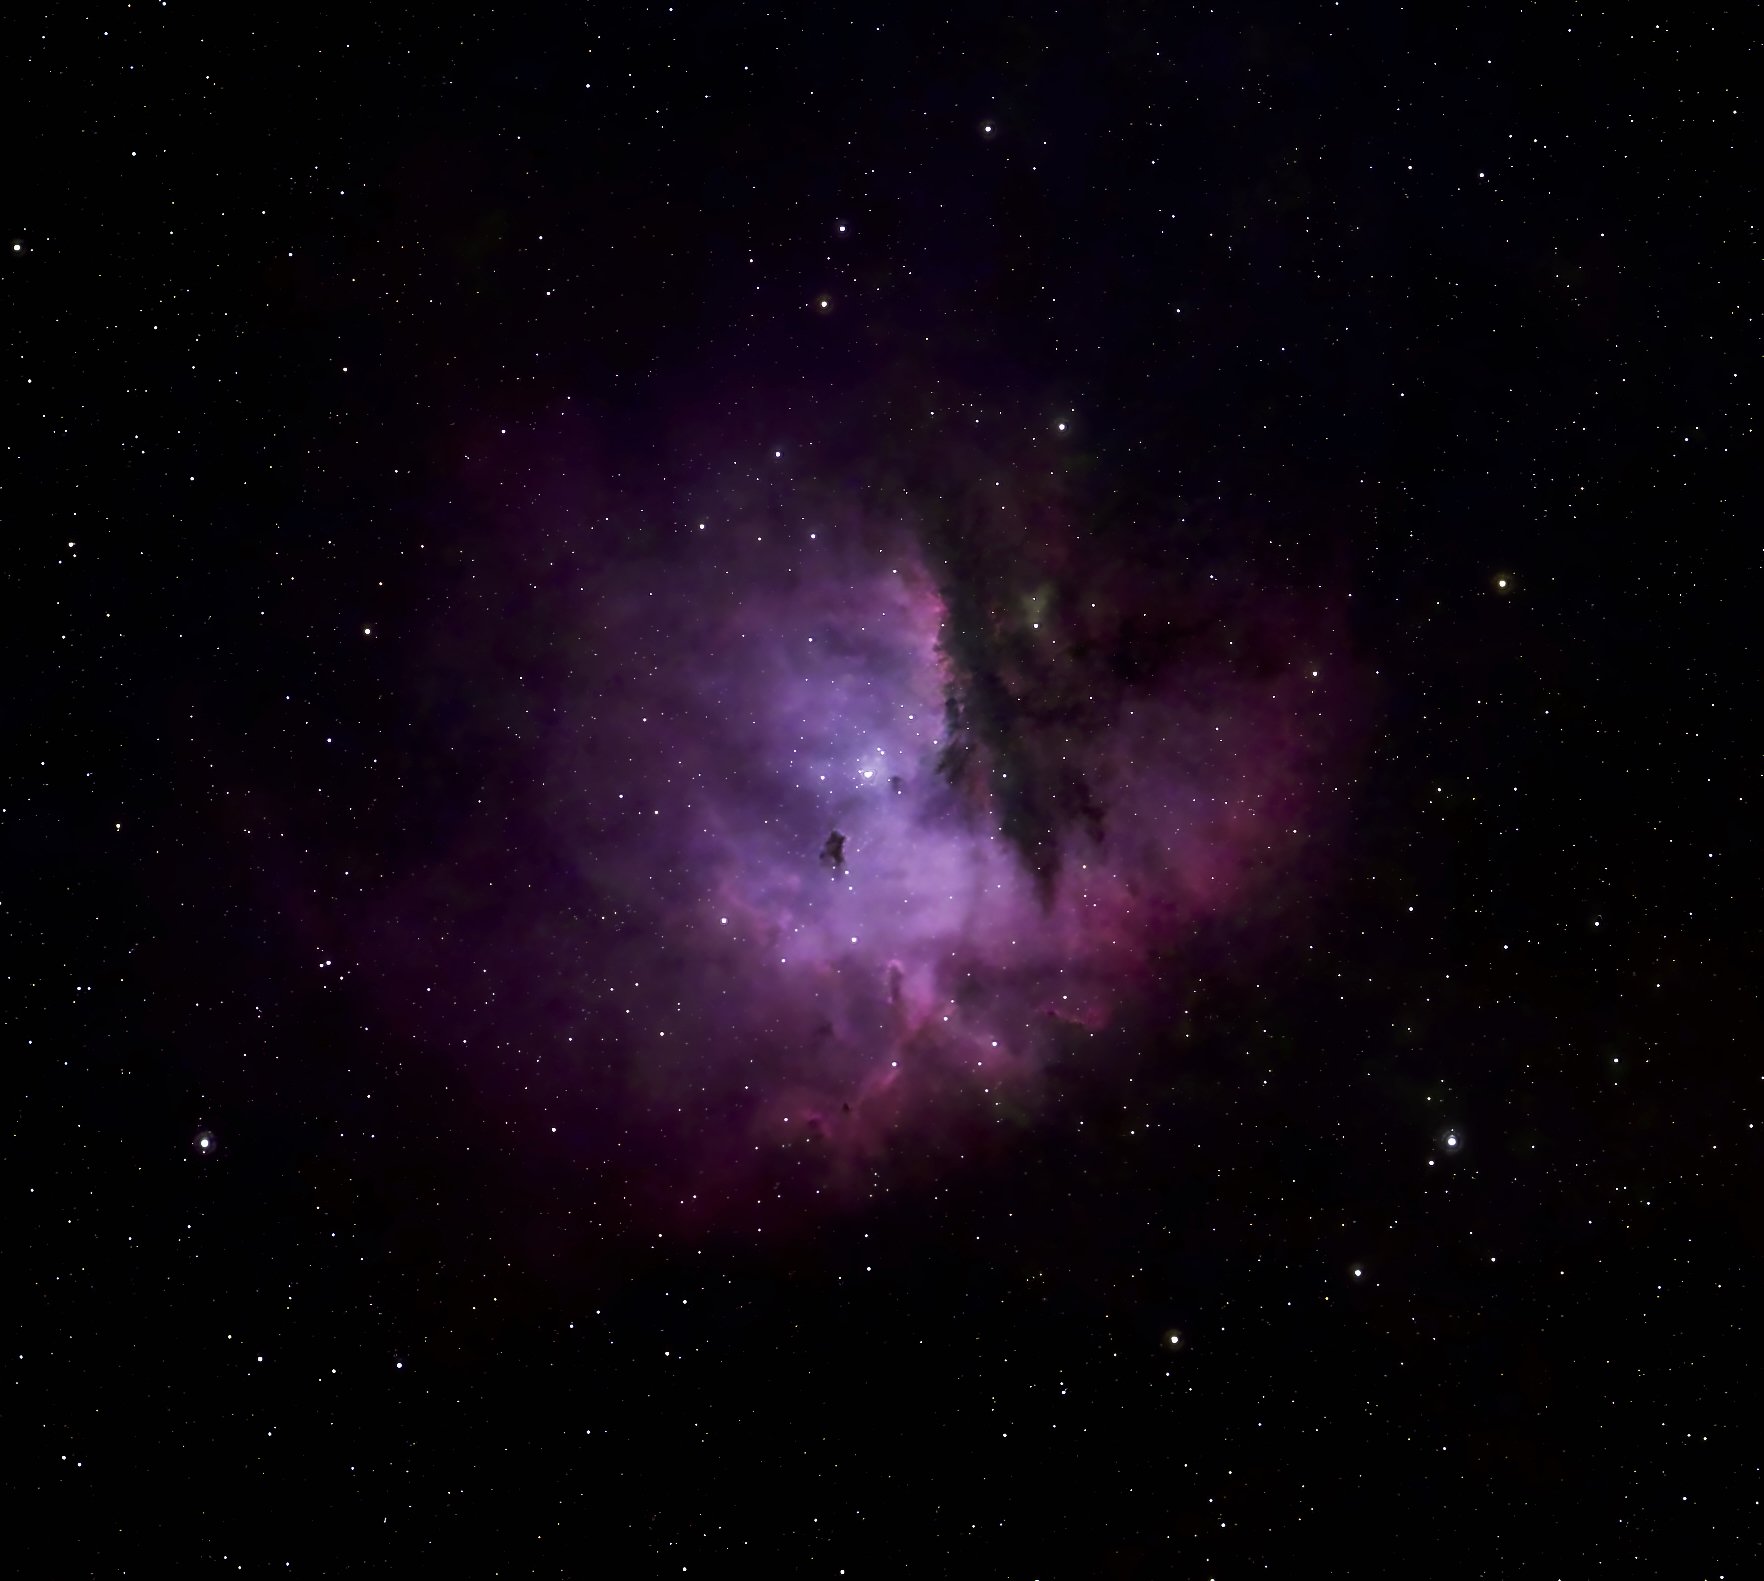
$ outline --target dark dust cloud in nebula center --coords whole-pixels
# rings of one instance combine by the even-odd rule
[[[908,1174],[936,1174],[979,1139],[1035,1120],[1050,1063],[1100,1069],[1114,1027],[1180,995],[1182,957],[1207,927],[1266,908],[1325,815],[1358,689],[1327,595],[1257,581],[1225,559],[1190,553],[1172,524],[1153,559],[1086,543],[1083,497],[996,462],[959,486],[872,488],[853,467],[830,479],[801,444],[732,458],[726,473],[680,499],[606,493],[594,510],[547,501],[497,506],[497,559],[464,551],[483,634],[446,631],[454,706],[507,717],[518,767],[358,925],[383,960],[387,1016],[446,1048],[490,1091],[518,1091],[648,1182],[654,1212],[739,1221],[780,1196],[846,1200]]]

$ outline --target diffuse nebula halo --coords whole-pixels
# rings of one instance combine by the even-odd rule
[[[505,515],[504,532],[532,537],[497,573],[474,561],[471,599],[494,631],[527,621],[516,600],[544,587],[543,654],[492,635],[455,682],[520,721],[527,754],[440,860],[399,887],[370,931],[385,953],[391,997],[488,1082],[508,1072],[581,1148],[620,1158],[654,1210],[739,1221],[780,1200],[866,1194],[904,1173],[946,1167],[979,1136],[1031,1120],[1050,1059],[1083,1059],[1120,1017],[1170,989],[1171,962],[1208,921],[1260,904],[1314,827],[1339,754],[1353,681],[1327,599],[1181,559],[1179,532],[1150,551],[1086,546],[1081,502],[1042,480],[1030,495],[1010,468],[976,469],[960,487],[873,489],[768,448],[696,492],[696,503],[564,512],[541,502]]]

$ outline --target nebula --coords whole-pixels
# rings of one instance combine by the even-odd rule
[[[691,508],[569,510],[537,500],[502,512],[503,559],[474,558],[448,601],[455,705],[507,721],[509,765],[445,845],[386,889],[357,927],[388,1017],[446,1049],[490,1088],[518,1089],[585,1152],[622,1158],[629,1211],[744,1221],[789,1198],[838,1202],[955,1166],[980,1143],[1037,1123],[1050,1066],[1096,1063],[1113,1028],[1170,994],[1185,949],[1212,920],[1264,905],[1320,826],[1357,684],[1324,590],[1274,586],[1187,550],[1181,533],[1087,547],[1082,500],[1046,488],[876,489],[779,466],[758,495],[750,482],[781,449],[696,490]],[[475,610],[479,642],[460,633],[460,608]]]

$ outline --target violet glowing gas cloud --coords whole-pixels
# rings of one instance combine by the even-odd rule
[[[487,635],[477,646],[451,628],[458,698],[509,719],[511,766],[448,847],[392,892],[367,925],[388,997],[489,1087],[520,1088],[535,1113],[586,1151],[623,1160],[627,1206],[737,1219],[791,1192],[830,1201],[952,1166],[978,1136],[1034,1123],[1050,1061],[1103,1060],[1111,1027],[1172,996],[1185,948],[1214,920],[1265,905],[1328,806],[1354,689],[1334,610],[1318,589],[1279,589],[1184,554],[1175,532],[1154,551],[1086,550],[1079,505],[983,476],[961,490],[876,492],[798,480],[770,449],[686,512],[621,505],[558,514],[542,501],[503,512],[503,568],[475,559],[460,579]],[[761,496],[744,482],[773,464]]]

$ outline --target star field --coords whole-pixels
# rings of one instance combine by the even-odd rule
[[[533,12],[218,12],[140,1],[21,18],[8,59],[18,119],[1,264],[13,347],[6,475],[11,698],[4,769],[17,1327],[9,1409],[19,1573],[385,1574],[1106,1576],[1751,1574],[1756,1568],[1756,997],[1752,252],[1746,17],[1372,6],[838,11],[740,4]]]

